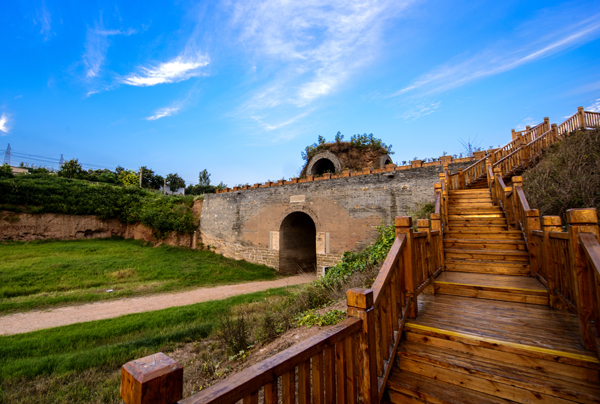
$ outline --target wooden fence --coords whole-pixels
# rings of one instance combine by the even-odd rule
[[[396,238],[371,289],[351,289],[347,291],[348,319],[333,327],[274,356],[228,378],[197,394],[180,401],[183,372],[169,371],[177,365],[164,354],[158,354],[127,363],[122,369],[121,397],[128,404],[143,402],[161,404],[235,403],[241,400],[245,403],[296,403],[358,403],[379,403],[383,395],[387,379],[393,365],[395,352],[400,341],[404,324],[407,318],[416,318],[418,314],[417,297],[422,292],[433,293],[434,278],[442,269],[442,241],[440,203],[431,230],[429,220],[418,220],[418,232],[413,231],[412,217],[395,217]],[[179,395],[173,396],[173,389],[178,390]],[[157,355],[164,359],[157,362]]]
[[[567,232],[562,231],[561,217],[549,216],[540,217],[538,210],[530,208],[523,191],[522,178],[517,176],[512,178],[512,186],[506,187],[500,172],[496,168],[490,187],[494,204],[502,207],[506,215],[509,227],[523,231],[529,254],[532,276],[537,277],[548,289],[550,306],[559,309],[567,309],[577,314],[583,343],[586,349],[596,350],[600,357],[600,271],[600,234],[596,209],[571,209],[567,211]]]
[[[513,140],[501,148],[488,151],[488,154],[463,170],[453,174],[449,174],[449,182],[447,186],[449,190],[464,189],[484,179],[487,175],[486,165],[491,161],[492,169],[499,168],[504,178],[509,178],[512,174],[525,168],[535,162],[548,147],[563,138],[569,133],[580,129],[600,127],[600,113],[588,111],[584,111],[583,107],[579,107],[577,112],[559,125],[551,124],[549,118],[544,118],[543,122],[533,127],[528,127],[523,131],[512,131]],[[490,179],[488,175],[488,184]]]

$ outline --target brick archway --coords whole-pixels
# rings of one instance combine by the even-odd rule
[[[326,172],[332,172],[330,173],[340,172],[342,169],[342,165],[340,161],[336,155],[329,151],[324,151],[315,155],[310,161],[307,167],[306,172],[307,175],[320,175]]]
[[[279,272],[285,273],[315,272],[317,263],[316,250],[316,226],[314,221],[308,214],[301,211],[294,211],[286,216],[281,223],[279,231]]]

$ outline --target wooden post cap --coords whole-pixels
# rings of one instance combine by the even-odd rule
[[[598,224],[598,219],[597,210],[594,208],[581,208],[579,209],[571,209],[567,210],[567,224]]]
[[[441,214],[439,213],[431,213],[430,216],[431,220],[441,220]]]
[[[578,112],[580,112],[584,111],[584,107],[581,106],[577,108]]]
[[[361,309],[367,309],[373,307],[373,292],[371,289],[357,288],[353,288],[346,291],[348,307],[353,307]]]
[[[525,213],[527,217],[538,217],[539,215],[539,210],[537,209],[528,209],[530,210],[526,210]]]
[[[561,226],[562,224],[561,217],[559,216],[544,216],[542,219],[542,225],[545,226]]]
[[[408,216],[396,216],[395,219],[395,227],[412,227],[413,225],[412,221],[412,217]]]
[[[512,178],[512,182],[515,183],[522,183],[523,181],[521,176],[513,176]]]
[[[182,398],[183,386],[183,367],[163,353],[158,353],[143,358],[128,362],[122,367],[121,374],[121,388],[120,393],[121,397],[126,404],[173,404]]]
[[[429,228],[430,224],[429,221],[429,219],[418,219],[417,222],[417,227],[420,228]]]
[[[497,167],[493,168],[494,175],[495,174],[501,174],[501,169],[500,167]]]
[[[434,189],[436,190],[441,189],[442,185],[439,183],[435,183],[434,185]]]
[[[558,126],[556,125],[558,124],[555,123],[551,124],[552,129],[553,128],[556,128]]]

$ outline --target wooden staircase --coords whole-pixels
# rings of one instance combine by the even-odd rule
[[[448,227],[444,233],[444,271],[435,279],[435,295],[420,295],[419,300],[419,317],[406,323],[404,333],[396,354],[396,363],[387,382],[387,401],[396,403],[600,403],[600,363],[595,354],[584,349],[581,343],[576,315],[548,308],[548,292],[543,284],[530,276],[530,261],[522,231],[509,229],[503,210],[494,206],[488,189],[450,190],[448,201]]]

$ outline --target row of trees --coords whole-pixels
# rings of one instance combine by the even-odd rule
[[[158,190],[165,184],[173,193],[181,188],[185,188],[186,195],[199,195],[209,193],[215,193],[217,189],[223,189],[228,186],[222,182],[217,185],[211,185],[210,177],[210,173],[205,169],[199,172],[199,183],[196,185],[191,185],[186,186],[185,182],[177,173],[169,174],[165,177],[157,174],[151,169],[145,166],[141,166],[140,171],[129,170],[119,166],[113,171],[107,169],[91,170],[84,170],[77,159],[72,159],[63,163],[58,171],[50,170],[43,167],[29,167],[21,164],[22,167],[27,167],[30,174],[55,174],[61,177],[72,179],[78,179],[97,182],[128,186],[139,186],[140,182],[140,172],[141,170],[141,188]],[[6,164],[0,167],[0,179],[12,177],[12,170],[10,166]]]

